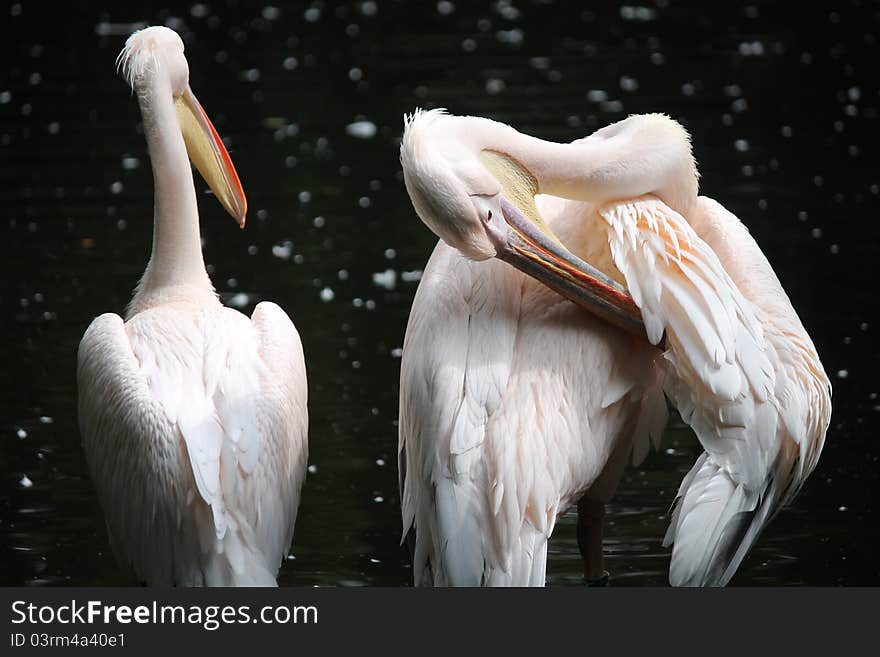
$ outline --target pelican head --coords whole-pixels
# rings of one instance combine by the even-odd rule
[[[472,260],[484,260],[496,256],[496,250],[486,233],[481,218],[489,212],[493,199],[498,201],[502,186],[458,139],[444,137],[444,131],[458,118],[446,114],[445,110],[416,110],[413,114],[405,117],[405,128],[400,155],[406,187],[418,215],[431,230],[447,244]]]
[[[626,289],[607,276],[566,249],[540,215],[533,197],[542,191],[537,170],[543,174],[556,151],[548,152],[540,141],[518,133],[508,126],[493,121],[448,115],[444,110],[417,111],[406,118],[400,156],[406,188],[419,217],[439,238],[468,258],[479,261],[495,257],[505,261],[607,320],[635,334],[644,335],[644,326],[637,307]],[[566,145],[551,145],[553,149],[570,147]],[[522,161],[527,158],[531,161],[529,167]]]
[[[190,159],[228,213],[244,228],[248,205],[241,184],[230,157],[219,135],[189,86],[189,68],[184,53],[184,43],[177,33],[167,27],[153,26],[134,32],[128,39],[117,60],[118,67],[141,103],[149,105],[157,94],[168,94],[172,98],[179,127]]]

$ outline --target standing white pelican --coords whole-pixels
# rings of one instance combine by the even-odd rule
[[[150,585],[275,585],[275,576],[291,542],[307,458],[307,391],[304,359],[299,335],[287,315],[274,303],[258,303],[251,318],[221,305],[206,272],[202,256],[196,196],[188,154],[226,210],[244,227],[247,202],[225,147],[189,87],[183,42],[175,32],[163,27],[151,27],[132,34],[119,58],[124,75],[139,100],[155,183],[154,237],[151,257],[124,319],[110,312],[95,319],[84,334],[78,353],[79,420],[85,453],[105,516],[112,545],[120,563]]]
[[[637,462],[665,423],[665,391],[706,449],[682,483],[666,542],[674,542],[670,575],[672,585],[725,585],[776,509],[789,502],[817,463],[830,417],[830,385],[814,347],[771,268],[743,225],[713,200],[697,196],[697,175],[688,135],[680,125],[663,115],[633,116],[568,145],[531,138],[497,122],[430,111],[408,116],[400,152],[406,186],[419,217],[442,239],[424,272],[407,327],[401,372],[400,461],[404,533],[414,531],[414,572],[416,584],[465,585],[543,585],[547,544],[557,513],[580,499],[578,536],[588,580],[601,572],[601,505],[614,490],[629,450]],[[536,282],[536,279],[591,311],[589,315]]]

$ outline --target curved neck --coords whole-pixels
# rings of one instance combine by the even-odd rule
[[[507,125],[489,120],[462,116],[457,128],[467,133],[467,141],[481,149],[500,151],[519,161],[536,179],[540,193],[596,204],[654,194],[686,218],[692,212],[697,196],[697,174],[687,133],[679,124],[662,114],[634,116],[601,129],[588,137],[569,143],[555,143],[524,135]]]
[[[173,103],[173,95],[169,83],[160,76],[154,75],[149,78],[137,94],[150,156],[154,182],[154,231],[151,257],[132,303],[132,314],[149,302],[151,296],[167,296],[168,288],[185,286],[214,292],[203,262],[196,196],[191,167]]]

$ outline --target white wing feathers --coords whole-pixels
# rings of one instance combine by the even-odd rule
[[[79,422],[86,457],[111,536],[111,543],[122,566],[133,567],[135,575],[146,581],[169,585],[182,576],[180,566],[185,554],[200,550],[193,535],[179,533],[180,509],[186,508],[189,482],[177,476],[175,464],[187,458],[182,444],[177,439],[173,423],[151,394],[132,351],[121,316],[109,313],[100,316],[91,323],[80,344],[78,356]],[[122,495],[128,496],[127,504],[119,503]]]
[[[502,262],[472,263],[441,242],[426,267],[410,312],[401,362],[399,460],[404,538],[410,542],[415,584],[485,586],[544,584],[548,540],[560,510],[577,500],[588,486],[601,500],[611,496],[633,439],[633,458],[639,461],[662,434],[667,414],[661,386],[663,368],[645,372],[645,363],[656,350],[648,347],[634,349],[630,340]]]
[[[815,464],[828,422],[824,407],[813,413],[810,400],[827,401],[825,377],[811,344],[800,344],[771,321],[756,318],[757,307],[740,292],[715,253],[680,215],[654,197],[643,197],[632,201],[608,204],[599,211],[607,223],[612,256],[643,315],[650,341],[658,345],[665,332],[667,344],[665,356],[671,370],[664,387],[684,419],[694,429],[705,451],[681,484],[679,499],[666,540],[675,543],[669,577],[672,584],[725,585],[774,511],[790,499]],[[746,249],[758,248],[749,239]],[[809,360],[808,376],[801,371]]]
[[[652,369],[647,378],[641,396],[637,422],[633,435],[632,463],[635,467],[641,464],[653,445],[654,451],[659,450],[662,438],[668,419],[668,411],[666,401],[663,393],[666,376],[665,368],[657,362],[652,362]]]
[[[490,525],[490,517],[483,501],[487,487],[487,474],[482,457],[487,411],[496,405],[502,381],[506,378],[509,358],[476,357],[481,369],[468,376],[470,358],[476,356],[467,349],[450,349],[448,345],[470,345],[472,331],[485,331],[486,327],[472,323],[455,278],[433,275],[453,256],[450,251],[438,246],[427,266],[415,298],[406,333],[401,368],[399,453],[402,515],[404,536],[414,527],[418,530],[412,550],[415,584],[452,585],[480,585],[495,549],[482,529]],[[493,349],[503,349],[498,340],[492,342]],[[496,361],[498,366],[487,368],[485,362]],[[477,286],[474,295],[486,293]]]
[[[152,584],[275,585],[274,575],[291,539],[306,458],[306,396],[304,367],[300,340],[288,317],[274,304],[259,304],[252,321],[235,311],[218,307],[196,312],[159,307],[136,315],[125,326],[116,315],[105,315],[93,321],[79,348],[80,421],[84,444],[113,541],[140,577]],[[152,546],[157,537],[167,542],[170,555],[154,554]]]

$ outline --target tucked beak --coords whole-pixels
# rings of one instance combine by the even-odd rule
[[[175,101],[175,108],[189,157],[223,207],[238,223],[241,228],[245,226],[247,207],[247,202],[240,181],[227,151],[216,130],[189,87]]]
[[[522,165],[500,154],[484,152],[483,162],[501,182],[503,190],[500,199],[501,217],[483,217],[485,231],[495,247],[497,257],[529,275],[590,312],[636,336],[645,337],[646,333],[640,311],[627,289],[566,249],[541,218],[534,203],[534,195],[537,191],[537,183]]]

